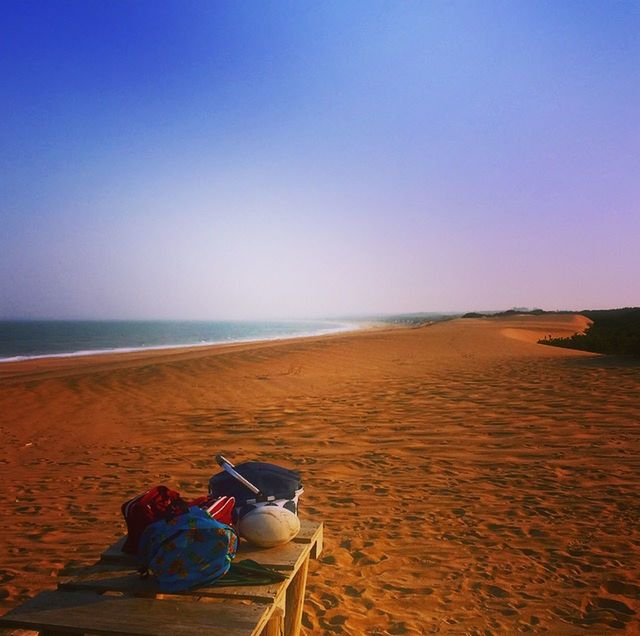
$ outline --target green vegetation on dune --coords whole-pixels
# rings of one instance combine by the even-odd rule
[[[461,318],[483,318],[506,317],[518,315],[552,315],[572,313],[584,315],[593,321],[583,334],[576,333],[572,336],[563,338],[546,338],[538,340],[539,344],[575,349],[604,354],[640,356],[640,307],[627,307],[615,309],[572,311],[546,311],[539,309],[532,310],[515,308],[506,311],[486,313],[472,312],[464,314]]]
[[[629,355],[640,357],[640,307],[605,310],[588,310],[577,312],[594,321],[583,334],[575,334],[571,337],[542,339],[537,342],[541,344],[581,350],[604,354]]]

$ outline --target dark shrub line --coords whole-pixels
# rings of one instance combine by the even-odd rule
[[[630,355],[640,357],[640,308],[623,308],[608,310],[586,310],[578,312],[594,321],[587,329],[584,334],[575,334],[571,337],[561,338],[545,338],[538,341],[539,344],[582,350],[601,354]]]

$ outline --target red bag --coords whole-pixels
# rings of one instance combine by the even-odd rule
[[[209,495],[200,497],[189,502],[191,506],[196,506],[204,510],[214,519],[224,524],[233,526],[233,515],[235,504],[235,497],[213,497]]]
[[[121,510],[127,525],[127,537],[122,549],[126,553],[134,554],[138,553],[138,545],[141,535],[148,525],[162,519],[168,520],[179,515],[186,513],[189,509],[189,505],[178,493],[162,485],[153,488],[141,494],[122,504]]]

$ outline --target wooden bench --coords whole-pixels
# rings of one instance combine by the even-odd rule
[[[133,558],[121,551],[124,537],[105,551],[98,562],[72,577],[60,581],[57,590],[43,592],[0,618],[0,628],[9,627],[32,630],[48,636],[64,634],[137,635],[162,636],[297,636],[300,632],[309,558],[318,558],[322,550],[323,524],[302,520],[300,533],[290,543],[270,549],[259,549],[242,542],[237,555],[238,560],[248,558],[286,574],[287,579],[279,583],[253,586],[224,586],[224,578],[218,585],[170,595],[160,593],[153,578],[140,578]]]

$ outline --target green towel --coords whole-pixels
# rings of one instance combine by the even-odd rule
[[[214,585],[235,586],[245,586],[264,585],[281,582],[287,579],[286,575],[272,569],[264,566],[250,559],[245,559],[241,561],[232,561],[229,571],[220,579],[214,583]]]

